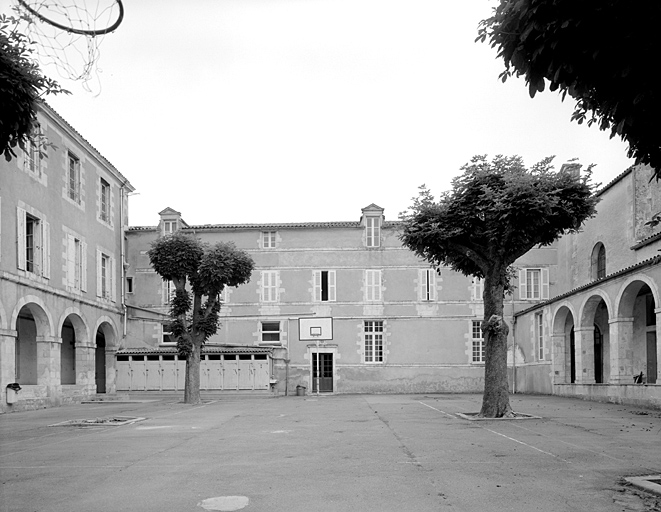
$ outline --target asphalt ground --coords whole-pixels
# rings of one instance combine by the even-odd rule
[[[661,497],[641,492],[623,482],[622,477],[661,474],[661,411],[548,396],[511,396],[513,410],[537,416],[541,419],[469,421],[456,415],[480,410],[481,395],[340,395],[266,398],[222,398],[191,407],[172,398],[146,402],[86,404],[0,415],[0,510],[4,512],[42,511],[55,512],[153,511],[200,512],[206,510],[238,510],[271,512],[324,511],[661,511]],[[134,416],[146,419],[126,425],[48,426],[73,419],[108,419]]]

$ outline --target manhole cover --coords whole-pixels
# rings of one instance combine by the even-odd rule
[[[129,424],[144,420],[147,418],[138,417],[116,416],[111,416],[111,417],[84,419],[74,419],[50,425],[50,427],[65,426],[119,426]]]
[[[249,503],[249,499],[244,496],[220,496],[222,497],[208,498],[197,504],[198,506],[210,511],[221,511],[226,512],[239,510],[245,508]]]

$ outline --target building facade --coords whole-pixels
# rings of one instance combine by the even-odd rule
[[[20,391],[11,397],[5,395],[0,402],[0,411],[25,409],[56,405],[115,390],[115,352],[121,344],[126,317],[122,300],[124,244],[123,232],[127,225],[127,198],[133,187],[108,161],[48,105],[42,104],[37,111],[41,131],[50,145],[45,147],[31,142],[9,162],[2,159],[0,167],[0,387],[4,395],[8,384],[19,383]]]
[[[187,226],[178,212],[169,208],[161,212],[158,227],[133,227],[128,230],[127,304],[129,309],[129,324],[125,347],[117,353],[118,390],[134,391],[182,389],[185,362],[177,358],[175,344],[167,329],[168,303],[172,287],[153,271],[146,253],[152,241],[177,229],[198,237],[204,242],[231,241],[251,255],[256,264],[250,283],[224,291],[220,331],[205,345],[202,364],[202,389],[231,391],[254,390],[292,393],[298,385],[312,392],[360,393],[478,392],[483,389],[484,346],[480,326],[483,314],[482,283],[446,268],[433,269],[401,244],[398,221],[386,221],[381,208],[373,204],[362,209],[359,221],[347,222]],[[506,300],[506,316],[549,298],[556,273],[557,250],[553,247],[533,250],[518,262],[522,291]]]
[[[661,192],[656,181],[650,182],[651,168],[636,166],[626,171],[599,192],[598,215],[587,222],[579,233],[562,237],[557,244],[558,258],[556,296],[515,315],[515,341],[525,363],[517,368],[516,386],[521,391],[557,394],[599,400],[648,405],[661,408],[661,352],[658,341],[661,337],[661,308],[659,290],[661,279],[661,231],[654,218],[661,211]]]

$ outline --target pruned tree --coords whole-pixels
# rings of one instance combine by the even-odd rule
[[[500,0],[492,16],[480,23],[477,40],[490,42],[504,61],[505,71],[500,75],[503,81],[514,75],[524,77],[531,97],[545,89],[547,81],[550,91],[561,91],[563,100],[568,93],[577,102],[571,120],[596,124],[603,130],[610,130],[612,136],[618,135],[629,144],[628,156],[651,166],[657,179],[661,176],[661,129],[658,121],[661,116],[661,97],[653,69],[653,61],[661,52],[661,40],[656,33],[661,22],[661,2],[638,2],[634,5],[625,0],[591,0],[578,2],[571,0]]]
[[[186,358],[186,371],[184,397],[184,403],[194,404],[200,402],[200,358],[202,346],[218,329],[219,312],[221,307],[220,294],[226,286],[235,287],[248,282],[254,267],[253,259],[244,251],[237,249],[234,244],[219,242],[212,246],[203,243],[198,239],[182,233],[176,233],[172,235],[159,238],[153,242],[148,253],[153,269],[166,281],[172,281],[175,287],[175,294],[171,301],[170,315],[172,333],[176,337],[178,353]]]
[[[33,55],[34,49],[26,36],[19,31],[17,18],[0,14],[0,151],[8,162],[16,156],[15,148],[25,149],[25,144],[30,136],[37,137],[38,146],[42,155],[45,142],[39,135],[37,116],[37,104],[44,95],[65,92],[57,82],[43,75]]]
[[[444,192],[436,202],[429,191],[423,186],[411,209],[402,216],[403,228],[400,238],[404,245],[433,265],[444,265],[464,274],[484,279],[484,319],[482,326],[485,343],[485,387],[480,415],[484,417],[511,417],[507,377],[507,336],[509,329],[503,318],[504,296],[510,284],[510,268],[517,259],[536,246],[549,246],[563,234],[577,231],[585,220],[595,215],[598,199],[594,194],[596,186],[589,183],[591,167],[581,177],[578,172],[580,165],[576,164],[558,172],[553,171],[551,156],[527,169],[519,156],[506,157],[498,155],[489,162],[485,156],[476,156],[460,169],[464,172],[452,181],[452,191]]]

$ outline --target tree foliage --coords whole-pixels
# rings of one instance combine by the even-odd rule
[[[199,403],[199,370],[201,349],[204,343],[217,332],[219,315],[221,306],[220,295],[226,286],[236,287],[249,281],[254,265],[252,258],[244,251],[237,249],[234,244],[221,242],[210,246],[191,236],[179,233],[159,238],[153,242],[148,253],[153,268],[164,280],[174,282],[175,294],[170,304],[171,330],[176,340],[179,354],[187,359],[186,372],[185,403]]]
[[[17,31],[19,19],[0,14],[0,151],[8,162],[16,156],[15,147],[25,149],[25,144],[29,137],[38,132],[36,105],[44,95],[65,92],[57,82],[43,75],[33,55],[33,49],[26,36]]]
[[[593,216],[598,199],[594,194],[596,186],[589,183],[591,168],[580,177],[578,164],[571,165],[559,172],[553,172],[552,157],[547,158],[527,169],[519,156],[507,157],[498,155],[489,162],[485,156],[476,156],[461,169],[464,173],[453,180],[451,190],[443,193],[436,202],[429,190],[423,186],[410,211],[403,215],[403,228],[400,237],[404,245],[434,266],[444,265],[469,276],[484,278],[485,319],[482,325],[486,346],[485,392],[481,414],[485,416],[503,416],[511,413],[507,391],[507,326],[503,320],[503,301],[511,275],[511,266],[517,259],[536,246],[548,246],[563,234],[577,231],[585,220]]]
[[[500,75],[503,81],[514,75],[524,77],[531,97],[545,89],[547,81],[550,91],[561,91],[563,100],[568,93],[577,102],[571,120],[596,124],[603,130],[610,130],[612,136],[618,135],[629,144],[628,156],[653,167],[656,178],[661,176],[661,131],[658,120],[661,116],[661,97],[654,71],[654,60],[661,52],[661,39],[656,35],[661,18],[661,2],[638,2],[634,5],[625,0],[592,0],[577,2],[570,0],[501,0],[491,17],[481,22],[477,40],[490,42],[504,61],[505,71]]]

